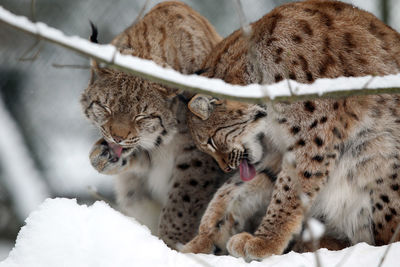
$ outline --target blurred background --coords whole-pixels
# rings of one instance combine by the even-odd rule
[[[101,196],[113,202],[113,177],[99,175],[90,165],[88,156],[91,146],[100,136],[84,117],[81,111],[79,102],[81,93],[87,85],[89,77],[89,60],[55,45],[43,42],[0,23],[0,261],[6,257],[13,246],[16,236],[26,217],[47,197],[60,197],[77,198],[80,203],[91,203]],[[111,39],[134,21],[145,0],[35,0],[0,0],[0,5],[14,13],[36,19],[61,30],[68,35],[77,35],[87,39],[90,34],[89,19],[99,27],[99,43],[109,43]],[[239,27],[239,20],[232,0],[184,0],[192,7],[210,20],[222,36],[226,36]],[[373,13],[395,29],[400,30],[400,16],[396,16],[400,11],[400,1],[391,0],[355,0],[350,2]],[[276,6],[291,1],[277,0],[241,0],[248,21],[255,21]],[[147,11],[157,3],[162,1],[152,0],[149,4]]]

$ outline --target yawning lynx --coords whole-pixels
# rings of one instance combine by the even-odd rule
[[[227,244],[228,251],[233,255],[253,259],[258,259],[283,252],[295,234],[299,232],[306,216],[313,216],[324,221],[328,228],[328,232],[354,243],[363,242],[379,245],[389,243],[398,226],[400,217],[400,95],[363,96],[340,99],[321,99],[291,103],[267,103],[263,105],[254,105],[221,100],[199,95],[190,100],[189,107],[193,113],[189,120],[191,131],[197,146],[214,157],[223,170],[240,169],[241,179],[250,182],[225,184],[215,195],[202,220],[198,236],[184,247],[184,251],[209,252],[210,247],[243,229],[243,221],[262,206],[268,206],[265,215],[254,234],[240,233],[231,237]],[[316,78],[326,77],[380,75],[394,74],[400,72],[400,35],[371,14],[337,1],[324,1],[310,0],[281,6],[251,25],[252,32],[248,38],[239,30],[221,42],[213,51],[205,62],[203,75],[222,79],[232,84],[271,83],[289,79],[304,83],[312,83]],[[266,168],[273,162],[283,162],[278,169]],[[266,173],[255,178],[256,173]]]
[[[159,234],[167,244],[173,247],[179,242],[184,243],[190,240],[196,232],[198,224],[206,206],[220,183],[221,172],[211,157],[197,150],[192,140],[186,124],[186,104],[185,97],[179,95],[173,90],[119,71],[94,64],[90,84],[83,94],[81,102],[85,115],[101,130],[103,137],[93,146],[90,156],[91,163],[99,172],[107,174],[119,174],[116,180],[117,199],[123,211],[133,216],[150,227],[156,233],[160,215]],[[112,41],[121,53],[152,60],[163,66],[172,68],[186,74],[195,72],[211,50],[221,39],[207,20],[186,5],[178,2],[165,2],[156,6],[136,24],[128,28]],[[92,36],[91,40],[96,41],[96,36]]]

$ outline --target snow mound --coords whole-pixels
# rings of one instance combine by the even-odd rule
[[[121,214],[102,202],[96,202],[93,206],[78,205],[76,200],[64,199],[48,199],[41,205],[39,209],[31,214],[19,234],[14,248],[6,260],[0,263],[0,267],[36,267],[57,266],[90,267],[116,266],[120,267],[143,266],[150,267],[163,266],[180,266],[184,267],[195,266],[201,267],[208,266],[228,267],[237,266],[315,266],[315,254],[311,253],[300,254],[292,252],[281,256],[273,256],[261,262],[255,262],[247,263],[240,259],[228,256],[223,256],[184,254],[169,249],[160,239],[151,235],[148,229],[134,220]],[[342,251],[334,252],[324,249],[317,251],[324,267],[335,266],[344,259],[343,266],[377,267],[387,247],[373,247],[362,243],[356,246]],[[396,254],[400,253],[400,243],[395,243],[391,248],[383,266],[397,266],[398,262]]]

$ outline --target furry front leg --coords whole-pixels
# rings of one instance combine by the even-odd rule
[[[180,250],[185,253],[204,253],[208,254],[213,253],[216,247],[216,243],[221,243],[222,240],[227,239],[226,236],[233,224],[229,221],[225,223],[227,207],[233,197],[232,191],[235,190],[235,185],[230,184],[228,180],[228,183],[224,184],[217,192],[209,204],[201,220],[198,234],[188,243],[182,248]]]
[[[269,256],[282,254],[295,234],[300,233],[304,216],[320,188],[322,188],[324,181],[322,178],[313,180],[308,178],[300,177],[300,173],[304,174],[304,170],[299,173],[298,167],[303,165],[295,162],[293,154],[289,153],[284,157],[282,165],[282,170],[279,174],[272,193],[272,198],[266,213],[254,235],[246,233],[241,233],[234,236],[228,241],[227,247],[230,254],[237,257],[242,257],[248,260],[260,260]]]
[[[269,178],[263,172],[255,177],[252,181],[244,183],[238,177],[234,178],[223,186],[218,192],[208,207],[202,219],[199,232],[197,236],[183,248],[182,252],[205,253],[211,253],[215,248],[220,255],[226,253],[226,244],[230,237],[238,232],[245,231],[253,232],[255,228],[259,223],[269,202],[272,189],[272,184]]]

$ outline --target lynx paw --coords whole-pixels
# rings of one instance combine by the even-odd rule
[[[115,174],[123,170],[125,165],[127,164],[127,159],[120,155],[117,155],[105,140],[100,140],[95,143],[89,155],[90,161],[93,167],[99,172],[105,174]]]
[[[213,253],[214,249],[214,244],[212,239],[207,235],[200,235],[202,234],[198,235],[180,249],[181,252],[186,253],[200,253],[209,254]]]
[[[228,242],[227,247],[228,250],[231,255],[237,257],[242,257],[246,260],[260,260],[265,258],[273,254],[280,254],[273,242],[261,237],[254,236],[248,233],[240,233],[232,236]]]

